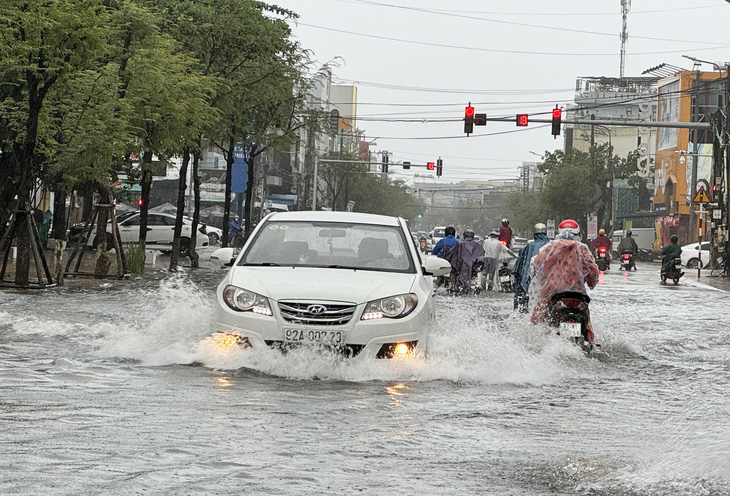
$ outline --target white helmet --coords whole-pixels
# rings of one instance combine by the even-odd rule
[[[510,221],[506,218],[504,218],[500,221],[504,224],[508,224],[509,222]]]
[[[547,231],[547,227],[545,224],[541,223],[538,223],[534,225],[533,233],[546,233]]]

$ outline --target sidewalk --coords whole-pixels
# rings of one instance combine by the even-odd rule
[[[708,269],[704,269],[700,271],[700,277],[698,280],[697,273],[698,273],[697,269],[688,269],[684,268],[685,274],[682,278],[682,281],[687,282],[695,282],[709,286],[724,291],[730,292],[730,277],[714,277],[710,276],[711,271]]]

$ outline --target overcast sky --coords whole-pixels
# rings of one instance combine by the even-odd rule
[[[419,163],[444,158],[444,180],[453,181],[468,178],[499,179],[517,177],[520,163],[539,160],[536,155],[562,147],[561,137],[554,141],[548,124],[532,124],[527,128],[517,128],[514,123],[490,122],[467,138],[463,132],[463,109],[470,100],[478,113],[513,117],[518,113],[549,113],[556,103],[563,106],[573,100],[577,76],[619,76],[622,21],[620,0],[514,0],[501,2],[482,0],[447,2],[440,0],[273,0],[275,4],[297,12],[300,17],[292,33],[321,62],[340,61],[334,72],[334,82],[358,85],[358,127],[378,144],[374,149],[391,151],[391,163],[404,160]],[[692,70],[694,64],[682,54],[709,61],[730,61],[730,3],[723,0],[633,0],[628,17],[625,76],[641,76],[644,70],[665,63]],[[411,176],[423,169],[403,173],[399,167],[390,167],[399,174]],[[702,70],[713,70],[711,65],[703,65]]]

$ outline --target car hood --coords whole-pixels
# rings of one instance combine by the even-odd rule
[[[278,301],[284,299],[330,300],[362,303],[391,295],[409,293],[414,284],[416,274],[411,274],[345,269],[333,269],[298,267],[233,267],[226,279],[230,284],[250,290]]]

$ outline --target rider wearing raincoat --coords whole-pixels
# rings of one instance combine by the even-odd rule
[[[580,241],[580,228],[576,221],[567,219],[559,225],[559,233],[555,240],[545,245],[532,260],[530,272],[531,280],[529,287],[529,302],[531,314],[531,322],[535,324],[544,321],[551,296],[560,292],[572,291],[587,294],[586,285],[591,289],[595,287],[599,271],[594,258],[587,246]],[[588,327],[589,343],[593,341],[593,335],[589,317]]]
[[[542,222],[534,225],[533,240],[521,249],[513,267],[513,275],[515,282],[515,299],[518,299],[520,295],[527,294],[530,282],[530,263],[532,259],[538,252],[538,251],[550,241],[547,235],[547,227]]]
[[[473,271],[474,265],[477,261],[481,260],[484,255],[484,250],[480,244],[474,240],[474,231],[468,229],[463,232],[463,241],[457,245],[446,253],[444,257],[452,265],[452,272],[456,274],[459,285],[463,288],[468,289],[474,275]]]

